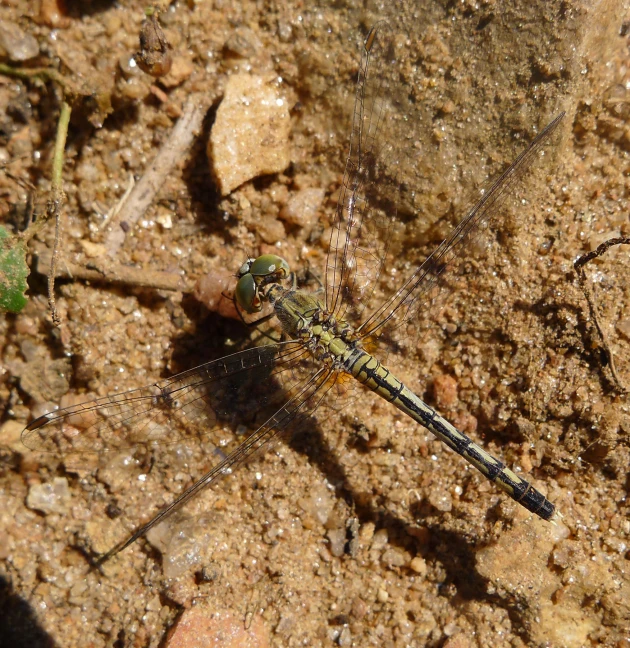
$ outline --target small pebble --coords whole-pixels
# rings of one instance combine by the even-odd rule
[[[630,318],[625,318],[619,320],[616,325],[616,329],[619,334],[623,336],[628,340],[630,340]]]
[[[458,400],[458,383],[451,375],[437,375],[433,381],[433,390],[436,403],[439,409],[448,409],[454,406]]]
[[[384,551],[381,557],[382,563],[390,568],[402,567],[407,564],[408,559],[403,552],[395,548],[391,548]]]
[[[304,227],[312,227],[317,217],[325,196],[325,190],[321,188],[305,188],[293,194],[280,211],[279,217],[286,222]]]
[[[256,230],[263,241],[272,245],[280,241],[286,240],[286,231],[282,222],[276,219],[270,217],[268,218],[263,218],[258,221]]]
[[[229,36],[224,46],[225,51],[244,59],[249,58],[255,55],[262,45],[256,34],[251,29],[244,27],[239,27]]]
[[[174,57],[170,71],[161,79],[161,83],[168,88],[173,88],[178,86],[185,82],[192,74],[194,70],[193,62],[188,58],[181,56]]]
[[[70,19],[66,15],[67,10],[66,3],[62,0],[40,0],[39,19],[45,24],[53,28],[65,28],[69,27],[71,23]]]
[[[334,506],[334,502],[325,488],[318,488],[314,487],[306,497],[301,498],[298,503],[301,508],[322,524],[326,524]]]
[[[344,627],[341,631],[336,643],[340,646],[352,646],[352,635],[350,630],[348,627]]]
[[[387,545],[388,539],[388,534],[386,529],[378,529],[374,534],[371,545],[371,549],[375,550],[379,550],[383,548]]]
[[[367,522],[360,527],[359,532],[359,540],[361,544],[365,545],[370,544],[374,536],[375,530],[375,525],[371,522]]]
[[[335,529],[329,529],[326,534],[330,543],[330,550],[333,556],[340,557],[344,555],[346,540],[346,533],[345,529],[337,528]]]
[[[0,53],[3,51],[10,60],[16,62],[26,61],[35,57],[39,54],[39,46],[37,40],[31,35],[23,31],[16,23],[6,20],[0,20]]]
[[[227,611],[216,611],[200,605],[183,612],[164,644],[166,648],[188,648],[206,646],[220,646],[224,648],[267,648],[270,644],[270,631],[260,616],[254,616],[248,627],[244,627],[243,620],[231,612]]]
[[[422,558],[417,556],[413,558],[410,562],[409,566],[413,571],[422,576],[425,576],[427,572],[427,566],[426,561]]]
[[[0,426],[0,442],[3,446],[7,447],[16,452],[22,452],[26,451],[26,447],[21,443],[21,434],[24,427],[22,423],[9,419]]]
[[[369,610],[367,603],[360,597],[357,597],[353,600],[351,610],[351,614],[355,619],[360,620],[365,617]]]
[[[56,513],[63,514],[67,512],[67,508],[70,500],[70,495],[67,478],[57,477],[50,482],[35,484],[30,487],[27,497],[26,504],[31,509],[40,511],[46,514]]]
[[[429,494],[429,501],[431,505],[439,511],[444,512],[448,512],[452,510],[452,495],[447,491],[443,491],[435,490]]]
[[[86,239],[81,239],[79,242],[83,250],[87,257],[91,258],[95,258],[102,257],[106,254],[107,250],[106,246],[102,244],[92,242]]]

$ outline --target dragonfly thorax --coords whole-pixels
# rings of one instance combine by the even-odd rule
[[[301,341],[305,348],[317,359],[339,370],[343,370],[343,365],[351,351],[361,346],[359,338],[349,324],[336,318],[313,294],[304,291],[287,289],[277,284],[269,287],[265,297],[274,307],[275,313],[285,333],[294,339]]]

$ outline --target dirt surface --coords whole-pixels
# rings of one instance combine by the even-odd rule
[[[585,267],[593,313],[573,270],[573,261],[612,237],[629,236],[630,75],[628,2],[399,2],[394,12],[376,3],[245,3],[193,0],[166,5],[160,19],[174,60],[168,76],[155,80],[131,64],[146,6],[133,0],[54,3],[11,0],[0,7],[0,19],[12,27],[3,61],[17,68],[53,67],[83,90],[74,98],[64,171],[63,259],[72,269],[118,266],[116,283],[68,276],[56,285],[62,328],[51,326],[44,275],[33,271],[26,310],[0,322],[2,428],[0,434],[0,646],[296,645],[630,647],[630,443],[630,288],[627,245],[614,246]],[[449,293],[401,338],[384,344],[389,363],[414,390],[465,432],[536,484],[563,514],[555,525],[533,518],[424,430],[375,395],[362,393],[342,410],[327,408],[296,441],[278,445],[221,482],[99,569],[90,568],[90,556],[107,550],[205,471],[242,430],[226,429],[199,449],[179,444],[139,455],[130,450],[99,456],[32,453],[19,442],[23,426],[52,407],[138,387],[245,347],[255,335],[236,320],[209,311],[189,292],[137,286],[137,272],[126,281],[119,268],[176,275],[191,286],[201,275],[235,273],[248,254],[279,252],[294,267],[324,273],[329,230],[343,174],[361,45],[370,27],[382,17],[390,22],[406,120],[399,136],[407,155],[396,222],[389,232],[392,254],[376,293],[385,294],[442,239],[486,183],[561,109],[568,113],[545,156],[452,273]],[[275,79],[276,90],[291,110],[290,165],[284,172],[252,179],[223,199],[214,185],[205,149],[227,78],[240,72]],[[60,94],[55,84],[0,76],[1,220],[22,227],[30,212],[44,213]],[[210,105],[201,133],[168,175],[151,207],[128,232],[113,261],[107,253],[108,213],[144,174],[193,95]],[[33,257],[50,255],[55,230],[51,223],[29,243]],[[613,352],[617,377],[611,372],[606,349]]]

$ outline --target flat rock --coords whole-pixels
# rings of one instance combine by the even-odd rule
[[[290,148],[289,143],[290,119],[287,101],[280,95],[275,77],[270,79],[243,73],[232,76],[227,83],[224,97],[218,109],[207,147],[207,152],[213,174],[222,195],[227,195],[246,181],[261,175],[281,172],[290,164]]]

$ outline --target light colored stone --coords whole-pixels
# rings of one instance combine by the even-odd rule
[[[304,227],[314,227],[317,217],[325,196],[325,190],[322,188],[314,187],[302,189],[292,195],[280,212],[280,218],[286,222]]]
[[[26,61],[33,58],[39,54],[39,46],[37,41],[33,35],[24,32],[16,23],[6,20],[0,21],[0,53],[4,52],[9,59],[16,62]]]
[[[84,252],[88,257],[92,258],[96,258],[104,256],[107,251],[106,247],[103,244],[95,243],[86,239],[83,239],[79,241]]]
[[[245,182],[260,175],[280,172],[288,167],[290,160],[289,133],[290,129],[290,118],[287,102],[280,94],[275,77],[270,79],[246,74],[235,74],[227,83],[223,100],[218,110],[207,147],[207,152],[212,170],[222,195],[226,195]]]
[[[422,576],[426,576],[427,572],[427,566],[426,562],[422,557],[416,556],[411,560],[409,565],[412,570],[416,573]]]
[[[24,452],[28,449],[21,443],[21,434],[24,427],[21,423],[13,420],[7,420],[0,427],[0,444],[8,447],[15,452]]]
[[[518,598],[522,606],[521,622],[527,630],[533,645],[556,645],[568,648],[579,648],[589,643],[589,636],[601,626],[600,610],[584,604],[591,592],[598,592],[599,597],[612,590],[607,571],[611,568],[606,560],[595,560],[594,555],[585,552],[577,542],[571,541],[555,546],[558,540],[553,531],[553,526],[541,521],[533,520],[528,524],[519,525],[501,534],[497,542],[480,549],[476,555],[477,572],[488,581],[490,590],[497,599],[512,600]],[[551,569],[550,560],[554,563],[555,567]]]
[[[31,509],[40,511],[46,514],[54,513],[58,513],[62,514],[67,512],[70,496],[67,479],[60,477],[56,477],[50,482],[35,484],[30,487],[27,497],[27,506]]]
[[[330,544],[330,550],[333,556],[337,557],[341,557],[344,553],[346,541],[346,532],[344,528],[337,528],[333,529],[329,529],[326,534]]]

